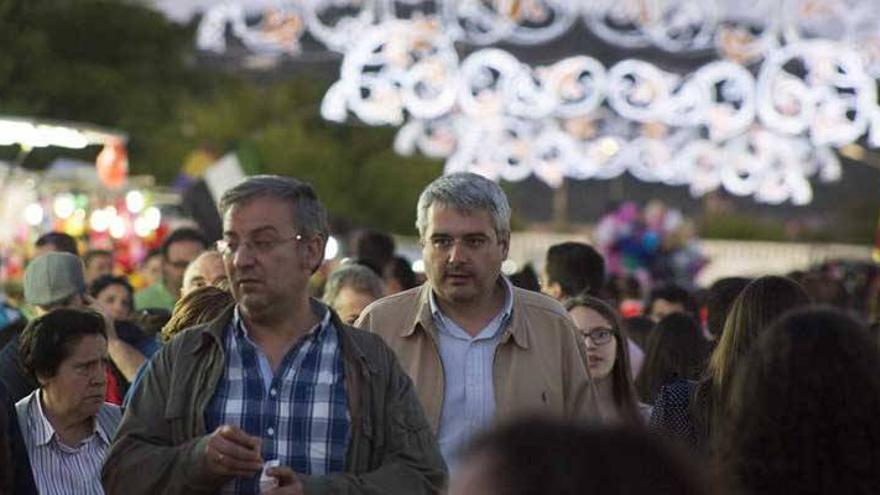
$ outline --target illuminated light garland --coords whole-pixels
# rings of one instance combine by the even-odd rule
[[[696,197],[719,188],[769,204],[810,202],[812,195],[810,180],[831,181],[840,179],[840,165],[832,149],[864,139],[869,146],[880,147],[880,108],[877,104],[877,79],[880,75],[880,11],[873,0],[674,0],[312,0],[298,2],[280,1],[255,24],[244,21],[249,13],[229,2],[214,7],[203,17],[199,45],[218,52],[224,49],[226,27],[254,52],[296,55],[306,34],[344,56],[340,77],[322,100],[321,115],[339,123],[352,116],[369,125],[401,126],[393,147],[401,154],[419,153],[446,160],[446,171],[471,170],[496,179],[517,181],[533,175],[554,187],[567,178],[605,180],[627,173],[645,181],[687,186]],[[487,46],[501,42],[536,46],[564,35],[579,19],[595,36],[622,48],[654,47],[675,54],[718,52],[720,59],[683,76],[665,71],[647,61],[628,59],[606,67],[588,55],[569,57],[546,66],[529,67],[504,50]],[[485,47],[460,60],[455,44]]]
[[[259,7],[251,8],[247,0],[226,0],[205,9],[197,33],[197,47],[217,53],[225,53],[227,30],[255,53],[294,56],[302,52],[301,39],[307,33],[330,50],[344,53],[372,26],[394,20],[432,19],[442,24],[442,30],[453,41],[478,46],[486,46],[501,42],[525,45],[541,44],[562,36],[580,19],[590,31],[608,43],[625,48],[655,47],[671,53],[684,53],[716,50],[724,57],[739,63],[754,63],[779,46],[781,40],[786,44],[812,39],[832,39],[846,43],[858,50],[873,77],[880,77],[880,11],[873,0],[490,0],[278,0],[274,2],[255,2]]]
[[[456,66],[451,44],[438,44],[434,50],[424,50],[423,42],[445,39],[435,30],[431,36],[399,35],[415,26],[397,21],[387,29],[372,29],[361,46],[354,47],[343,64],[342,77],[327,95],[321,108],[334,110],[325,117],[344,122],[348,112],[371,125],[402,125],[394,149],[403,154],[420,152],[432,157],[447,158],[446,172],[470,170],[498,180],[519,181],[533,175],[555,188],[565,178],[610,179],[626,172],[643,181],[688,186],[695,197],[719,188],[771,204],[789,201],[801,205],[813,199],[809,178],[830,181],[840,179],[840,165],[828,147],[850,142],[874,128],[878,107],[867,103],[877,94],[858,57],[844,46],[814,40],[788,46],[770,55],[757,79],[742,66],[728,61],[711,62],[684,79],[640,60],[624,60],[607,69],[590,57],[571,57],[545,67],[529,68],[503,49],[487,48],[473,53]],[[403,98],[407,70],[422,63],[444,68],[432,83],[446,99],[425,113],[418,99]],[[793,57],[804,57],[808,71],[799,78],[782,70]],[[381,98],[360,89],[379,86],[376,79],[388,73]],[[428,57],[401,56],[417,47]],[[419,62],[400,65],[394,62],[398,58]],[[854,113],[854,102],[867,110]],[[447,99],[457,85],[456,99]]]
[[[753,62],[778,47],[780,38],[787,44],[809,39],[835,39],[859,48],[873,76],[880,74],[880,14],[872,0],[604,0],[318,0],[279,0],[257,9],[246,9],[248,1],[221,1],[204,11],[197,33],[197,45],[202,49],[217,52],[226,51],[226,28],[248,48],[256,52],[295,55],[301,51],[300,40],[306,32],[330,49],[344,53],[369,26],[387,21],[432,18],[442,23],[444,32],[455,41],[481,46],[504,42],[526,45],[541,44],[559,37],[569,30],[580,17],[587,28],[609,43],[626,48],[656,47],[674,53],[716,49],[724,56],[738,62]],[[248,23],[248,19],[255,17],[260,21]]]

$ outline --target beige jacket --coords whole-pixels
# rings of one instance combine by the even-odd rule
[[[514,287],[512,315],[495,352],[494,369],[494,385],[497,421],[505,421],[528,414],[572,419],[599,420],[595,389],[586,366],[586,351],[574,325],[561,305],[547,296]],[[443,368],[436,338],[437,331],[429,303],[430,285],[426,283],[422,286],[381,299],[366,308],[355,326],[380,334],[397,355],[402,365],[414,382],[418,397],[435,432],[439,425],[445,386]]]

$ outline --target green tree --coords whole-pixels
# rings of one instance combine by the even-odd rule
[[[190,48],[191,33],[185,28],[170,23],[159,13],[128,2],[109,0],[84,0],[74,1],[52,0],[0,0],[0,42],[4,48],[0,53],[0,111],[7,114],[80,121],[124,130],[130,135],[129,150],[133,173],[153,172],[163,179],[173,176],[177,167],[176,158],[161,141],[162,129],[173,124],[177,107],[184,96],[209,90],[209,86],[186,61]],[[27,166],[40,167],[60,150],[47,150],[33,155],[27,162]],[[82,154],[93,157],[98,151],[92,148]]]
[[[182,111],[184,125],[192,130],[194,140],[210,148],[225,150],[244,147],[254,154],[261,172],[293,175],[313,183],[332,214],[354,223],[388,229],[401,234],[411,234],[417,197],[423,187],[442,172],[441,163],[420,157],[400,157],[390,150],[396,129],[333,124],[325,121],[319,116],[319,102],[330,82],[301,77],[293,80],[265,85],[243,84],[226,88],[227,93],[209,100],[191,100]]]
[[[128,145],[131,174],[152,174],[162,183],[173,181],[188,154],[198,148],[208,148],[219,154],[239,149],[246,153],[259,171],[294,175],[313,182],[333,215],[355,223],[411,234],[415,203],[419,190],[442,171],[439,163],[421,158],[402,158],[391,151],[395,129],[337,125],[321,120],[318,105],[331,81],[304,77],[266,82],[199,64],[193,53],[192,28],[175,25],[158,13],[135,3],[118,0],[0,0],[0,95],[0,113],[85,122],[123,130],[131,136]],[[73,155],[92,161],[99,150],[95,147],[78,152],[50,148],[33,151],[24,165],[40,169],[58,155]],[[0,158],[12,159],[18,151],[12,147],[0,151]]]

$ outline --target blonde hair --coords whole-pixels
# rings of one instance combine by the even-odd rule
[[[171,317],[161,330],[160,337],[163,342],[168,342],[174,335],[187,328],[210,321],[220,316],[234,301],[233,297],[229,291],[213,286],[206,286],[193,290],[180,299],[176,303]]]
[[[717,346],[710,357],[706,372],[696,390],[696,399],[692,405],[697,408],[694,412],[702,432],[707,438],[714,434],[713,428],[725,419],[731,407],[731,385],[734,375],[760,334],[782,315],[788,311],[809,305],[811,300],[800,284],[789,278],[777,276],[763,276],[749,283],[735,300],[727,318]]]

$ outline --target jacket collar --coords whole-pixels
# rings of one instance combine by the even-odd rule
[[[352,337],[351,332],[357,330],[352,326],[342,322],[335,310],[327,306],[327,310],[329,313],[330,322],[337,330],[340,340],[342,348],[343,358],[354,362],[361,363],[365,369],[371,372],[376,372],[375,364],[368,360],[364,351],[357,341]]]
[[[223,313],[212,321],[202,326],[200,332],[201,339],[191,353],[197,354],[205,350],[208,346],[215,345],[222,349],[224,334],[233,318],[236,306],[235,304],[232,304],[224,310]]]
[[[403,328],[400,336],[405,337],[412,336],[419,328],[433,337],[436,333],[436,328],[432,311],[431,298],[432,289],[428,281],[421,286],[417,296],[417,304],[414,319],[412,324]],[[522,303],[518,291],[522,290],[511,285],[509,286],[512,303],[507,321],[507,327],[501,337],[501,342],[505,343],[512,338],[517,345],[525,350],[529,348],[528,330],[523,319],[516,316],[522,311],[516,311]],[[502,279],[503,283],[510,283]]]
[[[193,350],[193,354],[198,354],[211,345],[215,345],[222,349],[224,336],[235,316],[236,305],[232,304],[216,319],[204,325],[200,331],[201,339],[199,343]],[[356,362],[363,363],[368,370],[373,370],[363,350],[351,336],[350,331],[352,327],[343,323],[335,311],[312,298],[312,305],[318,304],[329,313],[329,321],[339,333],[343,354],[346,359],[350,357]]]

